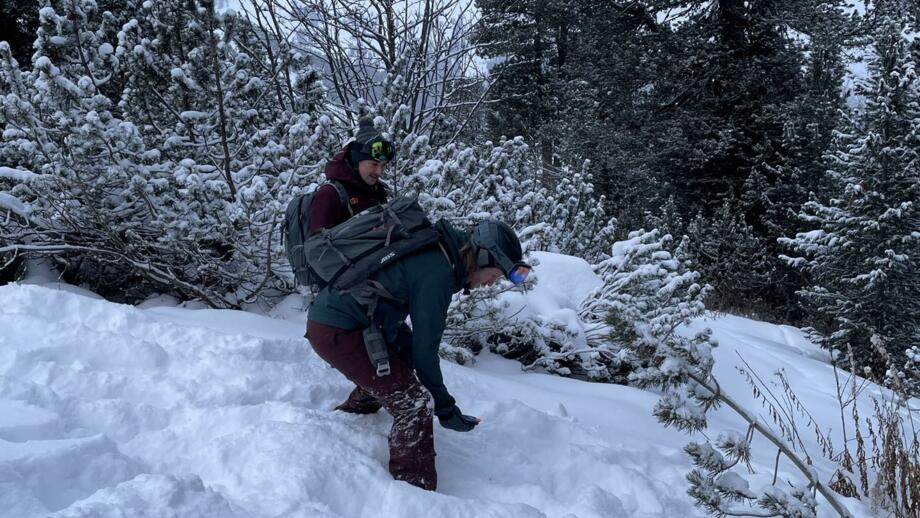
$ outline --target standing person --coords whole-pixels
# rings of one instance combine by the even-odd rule
[[[308,230],[311,234],[325,228],[331,228],[345,221],[355,214],[372,207],[387,202],[387,187],[381,179],[387,166],[395,157],[395,149],[392,143],[382,137],[375,129],[372,118],[367,117],[359,120],[359,130],[354,140],[327,162],[324,172],[328,182],[317,190],[310,207],[310,224]],[[370,414],[378,411],[382,405],[372,396],[357,385],[346,400],[335,408],[341,411],[359,414]]]
[[[310,207],[310,219],[309,232],[313,233],[325,228],[331,228],[349,219],[352,215],[387,201],[387,186],[381,179],[387,166],[395,157],[395,148],[391,142],[383,138],[375,129],[372,119],[366,117],[359,120],[359,129],[353,141],[349,143],[331,159],[327,163],[324,171],[328,182],[319,188],[315,194]],[[336,186],[343,188],[345,195],[344,200]]]
[[[443,382],[438,353],[452,295],[462,289],[489,285],[504,277],[516,284],[524,282],[531,268],[522,261],[522,249],[518,238],[510,227],[497,221],[485,221],[476,226],[472,234],[461,232],[442,219],[435,226],[440,236],[439,242],[387,265],[373,276],[395,299],[380,300],[374,320],[380,326],[389,349],[390,375],[379,376],[369,359],[362,332],[371,324],[365,311],[352,296],[327,289],[320,292],[308,315],[307,336],[317,354],[366,392],[375,397],[394,418],[389,437],[389,470],[394,478],[428,490],[437,489],[431,408],[428,404],[429,392],[434,400],[434,413],[445,428],[463,432],[472,430],[479,422],[477,418],[462,414]],[[413,329],[409,331],[404,322],[407,316],[411,318]],[[408,333],[404,340],[396,339],[397,335]]]

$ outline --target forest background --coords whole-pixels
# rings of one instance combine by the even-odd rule
[[[292,196],[318,187],[325,162],[352,134],[357,118],[367,115],[398,144],[399,155],[386,174],[395,194],[417,194],[434,219],[446,217],[463,226],[494,216],[513,224],[528,248],[581,256],[602,271],[624,272],[614,243],[670,251],[643,259],[675,274],[694,271],[692,294],[710,309],[808,328],[820,345],[849,354],[873,378],[909,378],[920,332],[920,81],[919,3],[909,0],[888,0],[855,4],[839,0],[580,1],[436,0],[252,0],[231,6],[202,0],[23,0],[1,3],[0,111],[0,283],[20,278],[30,258],[47,258],[64,279],[120,302],[137,302],[161,293],[222,308],[268,309],[297,291],[279,240],[283,209]],[[461,361],[483,346],[566,375],[625,382],[622,360],[572,355],[564,327],[552,322],[511,322],[474,299],[454,301],[447,353]],[[587,305],[582,315],[609,322],[609,306]]]

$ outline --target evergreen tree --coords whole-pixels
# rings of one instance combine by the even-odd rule
[[[769,315],[770,307],[769,291],[777,280],[773,275],[773,260],[764,252],[769,248],[746,221],[738,203],[726,201],[715,214],[709,217],[698,214],[689,224],[686,231],[689,238],[688,251],[702,276],[714,287],[707,303],[710,308],[725,311],[733,310],[760,316]]]
[[[551,3],[540,0],[524,2],[490,1],[479,3],[483,14],[479,39],[487,56],[495,59],[491,74],[494,84],[489,92],[490,105],[487,122],[492,139],[505,135],[522,135],[541,157],[545,176],[553,180],[567,173],[559,170],[560,165],[591,161],[595,186],[605,195],[617,219],[639,222],[642,209],[662,192],[648,168],[641,163],[648,144],[639,128],[654,124],[654,120],[643,116],[639,107],[647,97],[648,87],[656,72],[645,57],[644,48],[655,44],[656,22],[638,3],[625,4],[587,0],[571,0]]]
[[[169,229],[160,239],[195,243],[182,246],[206,262],[217,262],[218,267],[198,274],[205,284],[226,283],[231,290],[227,301],[250,300],[256,287],[294,280],[286,275],[287,267],[280,254],[280,215],[291,192],[309,188],[320,180],[323,163],[340,145],[319,109],[324,95],[317,76],[306,60],[272,44],[271,36],[232,11],[217,12],[210,1],[169,0],[142,6],[134,19],[123,27],[116,52],[122,61],[122,71],[128,79],[120,104],[129,118],[142,122],[145,141],[159,152],[165,170],[173,171],[168,182],[180,191],[164,197],[159,223]],[[195,225],[177,226],[170,223],[177,220],[195,221]],[[279,60],[286,66],[279,71]]]
[[[535,145],[544,165],[553,165],[553,155],[561,130],[556,122],[562,119],[564,72],[570,49],[569,35],[578,21],[572,15],[571,2],[549,2],[545,0],[485,0],[478,3],[482,17],[479,23],[478,41],[482,46],[484,56],[495,60],[491,73],[494,83],[489,93],[495,104],[488,117],[492,140],[508,135],[522,135],[527,142]]]
[[[708,373],[712,363],[710,349],[713,345],[707,333],[688,338],[677,334],[676,327],[705,313],[704,301],[711,288],[698,283],[701,274],[693,270],[687,247],[689,242],[686,238],[675,246],[670,235],[661,235],[658,230],[631,232],[628,238],[613,245],[610,257],[594,267],[605,283],[587,296],[579,309],[579,315],[585,322],[606,324],[610,330],[609,336],[595,345],[596,351],[584,356],[585,360],[603,363],[608,379],[622,383],[629,381],[644,383],[636,374],[644,372],[646,377],[652,372],[665,377],[681,374],[681,370],[664,365],[672,355]]]
[[[141,175],[150,162],[135,127],[118,118],[114,104],[106,95],[116,84],[112,51],[118,22],[109,12],[100,12],[95,2],[66,2],[56,7],[46,6],[40,10],[35,40],[35,52],[30,71],[22,72],[5,45],[1,80],[8,94],[3,98],[4,142],[2,155],[14,165],[34,171],[39,175],[19,190],[31,208],[29,217],[15,238],[42,248],[51,239],[64,249],[54,257],[70,271],[87,266],[83,258],[96,255],[98,266],[126,261],[117,254],[100,251],[100,243],[130,241],[135,225],[133,219],[150,209],[143,201],[122,194],[134,176]]]
[[[39,18],[38,13],[41,4],[41,0],[0,0],[0,36],[8,43],[12,57],[20,64],[26,64],[30,62],[33,51],[32,45],[34,41]]]
[[[735,300],[757,299],[763,317],[798,319],[793,293],[804,283],[801,275],[778,260],[777,238],[799,230],[795,213],[822,179],[821,160],[836,126],[843,69],[842,48],[853,43],[854,24],[843,15],[843,2],[811,0],[705,1],[682,2],[679,10],[670,2],[623,3],[569,0],[548,13],[540,2],[488,2],[483,5],[482,40],[494,55],[491,128],[494,133],[519,131],[542,153],[545,176],[564,176],[551,167],[554,162],[573,163],[590,158],[594,183],[623,229],[649,225],[646,216],[669,202],[676,221],[688,222],[701,212],[713,228],[724,203],[731,202],[761,248],[746,247],[749,257],[719,255],[720,266],[736,270],[758,263],[750,279],[771,278],[772,284],[746,284],[739,275],[731,284],[738,291],[729,297]],[[719,278],[706,278],[721,291]]]
[[[672,192],[660,169],[649,161],[651,135],[663,136],[669,131],[659,120],[654,103],[654,84],[661,71],[656,57],[669,35],[668,29],[657,23],[654,13],[641,2],[613,2],[593,0],[569,1],[571,22],[568,30],[566,56],[556,88],[556,96],[562,105],[554,125],[558,127],[554,152],[564,164],[589,161],[597,192],[605,196],[610,213],[621,222],[621,228],[632,229],[647,225],[642,216],[646,210],[662,205]]]
[[[868,79],[860,84],[859,90],[866,100],[865,109],[847,118],[846,129],[837,135],[828,171],[833,190],[829,201],[812,200],[805,205],[801,218],[812,228],[783,241],[801,256],[784,258],[808,274],[812,284],[800,292],[816,318],[829,321],[830,333],[820,341],[826,347],[844,350],[851,345],[860,364],[871,366],[880,377],[886,367],[885,353],[890,354],[899,365],[905,360],[904,352],[920,339],[920,329],[916,317],[920,312],[920,146],[920,80],[918,76],[916,56],[911,54],[904,32],[907,18],[896,4],[879,5],[880,22],[872,46],[875,56],[870,64]]]
[[[680,220],[695,219],[693,232],[703,239],[693,248],[705,280],[715,286],[714,304],[722,309],[752,312],[763,318],[796,322],[801,316],[794,294],[804,283],[802,275],[778,260],[778,238],[801,229],[795,215],[810,193],[820,189],[823,175],[822,160],[838,122],[843,71],[842,48],[853,43],[854,24],[843,15],[842,2],[772,1],[689,2],[673,21],[665,18],[658,36],[660,51],[648,57],[658,72],[649,93],[654,121],[642,135],[650,144],[640,160],[653,177],[663,178],[661,192],[672,197]],[[734,229],[745,228],[736,240],[722,239]],[[731,214],[724,211],[726,202],[733,206]],[[737,272],[727,278],[723,272]]]
[[[801,273],[777,258],[783,250],[777,239],[804,230],[803,223],[797,216],[802,205],[808,201],[810,194],[823,191],[825,182],[823,156],[829,151],[832,135],[839,125],[839,113],[843,106],[842,88],[844,76],[843,48],[860,42],[855,20],[848,19],[838,5],[825,3],[801,14],[799,27],[809,35],[805,57],[806,69],[803,79],[804,90],[792,101],[783,107],[783,133],[780,146],[764,156],[753,168],[743,187],[742,204],[744,214],[762,245],[759,270],[752,272],[753,276],[766,276],[770,282],[755,287],[758,297],[768,305],[761,308],[761,316],[778,318],[786,322],[800,322],[804,316],[795,292],[803,287],[805,280]],[[742,297],[751,297],[752,289],[743,289],[736,294]]]
[[[620,367],[630,383],[642,388],[654,388],[662,394],[653,411],[660,423],[693,433],[707,428],[707,412],[723,404],[749,425],[745,434],[730,431],[715,438],[691,442],[684,448],[696,466],[687,476],[690,486],[688,492],[698,506],[715,516],[774,516],[788,518],[814,518],[817,503],[813,492],[819,492],[840,516],[849,516],[834,494],[819,478],[807,458],[791,448],[784,433],[764,424],[758,414],[744,409],[713,375],[712,348],[716,346],[707,329],[693,336],[678,332],[678,327],[705,313],[704,299],[708,288],[698,285],[699,273],[695,272],[686,251],[689,240],[685,238],[677,247],[672,247],[670,237],[653,232],[633,232],[628,240],[614,244],[612,258],[598,266],[605,285],[591,294],[582,307],[582,317],[589,321],[605,318],[611,329],[610,341],[596,347],[597,356],[605,358],[611,367]],[[733,468],[749,464],[755,432],[773,444],[798,470],[800,478],[752,489],[744,471]]]
[[[802,56],[790,33],[786,20],[799,2],[726,0],[718,2],[689,1],[680,21],[671,22],[673,33],[668,37],[660,67],[663,76],[654,83],[661,114],[671,132],[649,136],[655,144],[659,167],[664,167],[678,196],[678,202],[691,214],[703,209],[708,216],[716,211],[726,198],[740,198],[745,180],[753,167],[766,155],[779,148],[783,133],[784,109],[802,90]]]

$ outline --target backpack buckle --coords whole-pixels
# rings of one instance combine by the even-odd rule
[[[376,324],[372,322],[372,325],[364,329],[363,333],[363,337],[365,345],[371,364],[375,367],[377,376],[382,377],[390,374],[391,370],[390,366],[389,357],[383,335]]]

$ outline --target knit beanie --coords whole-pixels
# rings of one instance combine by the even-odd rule
[[[370,146],[372,142],[379,141],[385,142],[389,149],[393,150],[390,160],[396,155],[392,145],[375,129],[373,118],[366,116],[358,120],[358,131],[353,142],[350,146],[349,157],[353,164],[357,164],[361,161],[366,160],[374,160],[372,155]]]

